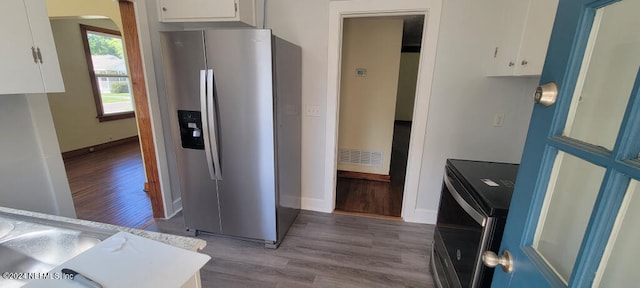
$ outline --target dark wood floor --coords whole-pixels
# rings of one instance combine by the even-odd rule
[[[78,218],[88,220],[124,226],[134,228],[141,228],[153,221],[150,201],[147,193],[143,191],[145,178],[140,149],[138,142],[130,142],[124,144],[65,160],[65,165],[76,213]]]
[[[205,234],[197,236],[207,241],[207,246],[201,252],[209,255],[213,258],[200,270],[204,287],[435,287],[429,269],[429,253],[434,229],[434,225],[407,223],[398,221],[306,211],[302,211],[278,249],[269,249],[258,243]],[[146,229],[180,235],[184,235],[184,219],[179,215],[169,220],[160,220]]]
[[[390,174],[391,178],[391,182],[386,182],[338,177],[336,191],[336,210],[341,211],[398,217],[401,215],[404,185],[411,127],[409,123],[397,123],[394,128],[394,132],[392,148]]]

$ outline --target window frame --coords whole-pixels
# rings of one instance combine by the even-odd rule
[[[82,24],[79,24],[81,33],[81,37],[83,41],[84,50],[90,78],[97,115],[96,118],[101,122],[117,120],[131,118],[135,118],[135,108],[131,111],[107,114],[104,113],[103,105],[97,76],[96,75],[91,54],[89,42],[87,34],[89,32],[94,32],[116,36],[120,38],[123,41],[121,33],[119,31],[115,30]],[[127,78],[129,82],[131,96],[133,105],[133,90],[130,73],[127,68],[127,75],[116,75],[122,78]],[[123,44],[123,52],[124,50],[124,42]]]

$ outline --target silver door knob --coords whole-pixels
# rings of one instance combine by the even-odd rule
[[[498,266],[502,266],[503,272],[509,273],[513,271],[513,261],[511,253],[507,250],[504,250],[502,254],[498,256],[492,251],[487,251],[483,252],[482,256],[482,260],[485,266],[492,268]]]
[[[558,87],[555,82],[551,82],[540,86],[536,88],[534,95],[534,101],[547,107],[552,105],[556,102],[558,94]]]

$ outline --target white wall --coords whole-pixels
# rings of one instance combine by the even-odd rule
[[[328,17],[329,0],[304,0],[298,1],[276,0],[269,0],[266,7],[267,13],[266,28],[272,28],[275,34],[284,39],[302,47],[302,105],[318,105],[321,111],[326,111],[327,75]],[[313,117],[303,116],[302,123],[302,208],[313,210],[317,207],[323,207],[324,189],[325,128],[326,116],[322,112],[320,117]]]
[[[340,92],[340,114],[338,145],[339,149],[356,149],[360,150],[382,152],[382,166],[370,166],[343,164],[338,164],[338,170],[387,175],[389,175],[394,125],[396,97],[397,96],[403,23],[402,19],[393,17],[377,18],[349,18],[344,22],[342,68]],[[363,77],[356,74],[356,69],[366,69],[367,75]]]
[[[30,95],[0,95],[0,140],[0,206],[71,217],[76,217],[69,187],[48,105],[47,96],[43,94],[34,94]]]
[[[490,78],[485,76],[485,66],[492,52],[487,35],[491,32],[488,28],[496,13],[486,1],[473,1],[449,0],[444,2],[434,77],[428,120],[417,205],[417,209],[428,211],[437,211],[444,166],[446,158],[456,158],[519,163],[533,106],[532,93],[538,83],[538,78],[520,78],[516,77]],[[504,127],[493,127],[493,118],[495,113],[504,113]],[[436,219],[424,219],[431,223]]]
[[[461,158],[496,161],[519,162],[533,104],[530,96],[537,83],[537,78],[489,78],[484,76],[485,59],[489,58],[491,49],[487,39],[489,22],[496,14],[486,1],[444,0],[438,43],[435,73],[428,114],[428,122],[416,210],[423,216],[412,221],[434,223],[439,200],[443,171],[446,158]],[[302,47],[303,57],[303,105],[319,105],[322,112],[320,117],[303,117],[302,162],[303,209],[316,209],[320,207],[331,207],[325,201],[324,172],[325,158],[332,155],[324,155],[326,110],[327,84],[327,65],[328,15],[329,1],[298,1],[272,0],[267,2],[267,28],[273,28],[275,34]],[[492,127],[494,113],[505,113],[504,127]],[[356,1],[366,8],[367,1]]]

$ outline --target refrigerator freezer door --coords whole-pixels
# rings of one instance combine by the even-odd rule
[[[204,30],[208,70],[212,68],[215,81],[214,90],[218,128],[218,145],[221,168],[218,183],[218,189],[223,234],[275,242],[276,240],[274,122],[271,40],[271,30],[243,29],[232,30]]]
[[[301,204],[301,94],[301,48],[280,38],[273,37],[274,61],[275,68],[276,130],[277,188],[277,205],[278,237],[279,241],[284,238],[285,234],[297,217]]]
[[[210,165],[204,150],[199,150],[182,148],[177,110],[200,111],[202,124],[206,123],[207,119],[206,110],[201,109],[201,88],[206,86],[201,83],[201,71],[206,69],[203,33],[199,31],[192,31],[188,32],[161,32],[161,40],[165,80],[170,110],[170,125],[176,154],[185,223],[188,229],[201,230],[220,234],[220,220],[216,181],[211,178]],[[205,138],[204,145],[210,145]]]

